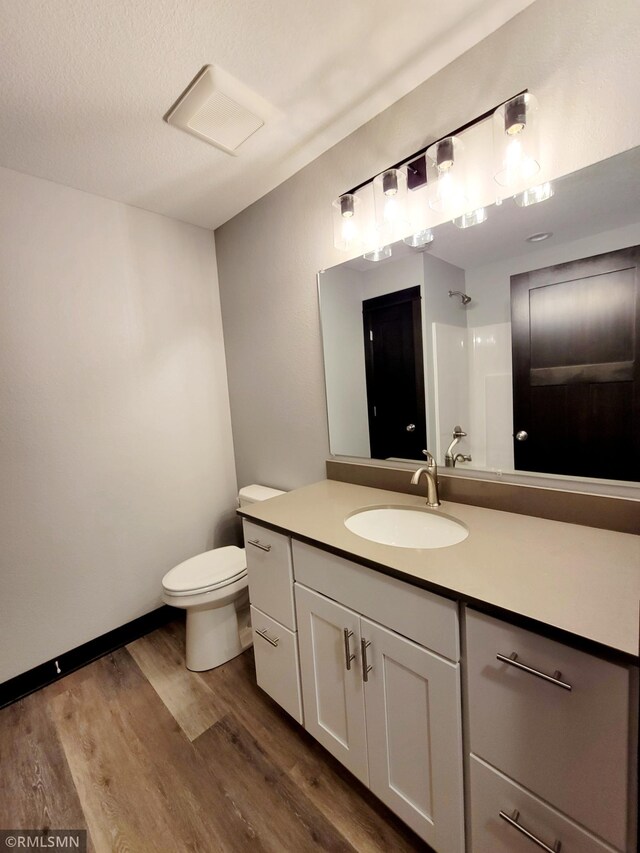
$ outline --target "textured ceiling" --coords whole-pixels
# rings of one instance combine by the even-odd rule
[[[324,0],[320,3],[303,0],[13,0],[0,0],[0,165],[210,228],[219,226],[412,89],[529,4],[533,0],[394,0]],[[279,115],[240,147],[238,157],[231,157],[166,124],[161,118],[204,64],[218,64],[275,106]]]

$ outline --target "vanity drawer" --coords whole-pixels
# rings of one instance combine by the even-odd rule
[[[472,755],[470,761],[471,853],[531,853],[542,848],[531,837],[524,834],[525,830],[553,851],[555,843],[560,841],[562,853],[610,853],[611,849],[570,820],[506,777]],[[504,818],[515,820],[520,829]]]
[[[453,661],[459,661],[458,608],[456,603],[422,589],[301,542],[294,540],[292,544],[296,580],[374,620],[429,649]]]
[[[293,592],[293,576],[290,538],[245,520],[243,522],[248,576],[249,596],[252,604],[291,630],[296,630],[296,625]]]
[[[297,635],[263,613],[255,607],[251,605],[251,615],[257,683],[266,692],[299,723],[303,722],[297,639]]]
[[[621,850],[626,850],[627,809],[629,803],[630,721],[630,672],[626,667],[611,663],[480,613],[466,610],[466,633],[470,750],[510,777]],[[547,675],[556,680],[545,680],[528,671],[497,659],[497,654],[507,658],[517,653],[518,662]],[[563,688],[557,681],[570,685],[572,690]]]

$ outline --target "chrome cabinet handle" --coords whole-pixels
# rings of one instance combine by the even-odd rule
[[[501,810],[498,816],[514,828],[537,845],[547,853],[560,853],[561,849],[561,842],[556,840],[553,847],[549,846],[542,841],[518,822],[519,812],[516,808],[510,816]]]
[[[371,672],[373,668],[372,666],[368,664],[367,655],[367,648],[372,644],[368,641],[362,637],[361,642],[362,664],[362,674],[363,682],[368,682],[368,678],[369,672]]]
[[[253,540],[248,540],[249,544],[262,550],[268,552],[271,550],[271,545],[265,545],[261,543],[257,538]]]
[[[518,654],[514,652],[508,657],[498,653],[496,656],[499,661],[515,667],[519,669],[553,684],[566,690],[571,691],[573,687],[568,683],[561,680],[561,673],[558,669],[551,675],[544,673],[518,661]]]
[[[267,634],[267,630],[265,629],[262,630],[256,629],[255,630],[256,633],[270,644],[275,647],[279,645],[280,638],[276,637],[275,639],[271,639]]]
[[[350,645],[349,640],[352,635],[353,637],[353,632],[347,628],[343,629],[344,642],[345,662],[346,668],[349,672],[351,669],[351,663],[355,658],[355,654],[350,653]]]
[[[414,432],[416,428],[415,424],[411,423],[406,426],[406,431],[409,432]]]
[[[528,434],[526,431],[522,430],[516,433],[515,438],[520,442],[526,441],[528,438]]]

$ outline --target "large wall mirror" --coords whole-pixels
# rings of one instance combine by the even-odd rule
[[[392,256],[375,264],[360,257],[324,271],[318,275],[331,453],[338,456],[404,461],[423,459],[422,448],[432,450],[438,462],[473,476],[542,475],[564,480],[609,483],[625,494],[640,481],[640,152],[639,147],[555,181],[555,195],[541,203],[519,208],[510,198],[489,209],[486,221],[463,230],[448,222],[434,229],[434,240],[420,251],[401,242],[393,246]]]

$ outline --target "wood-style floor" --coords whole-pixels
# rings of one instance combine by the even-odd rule
[[[216,670],[198,674],[188,672],[183,665],[184,626],[176,621],[0,711],[0,828],[88,829],[89,849],[99,853],[160,851],[164,853],[237,851],[299,853],[306,851],[383,851],[387,853],[429,849],[257,687],[251,650]]]

